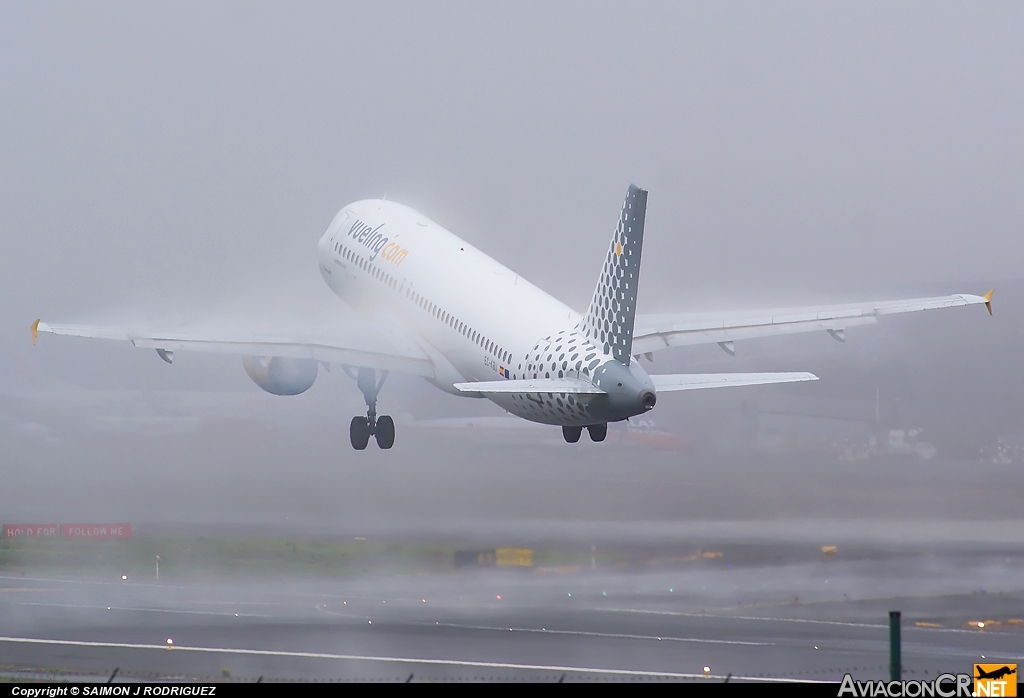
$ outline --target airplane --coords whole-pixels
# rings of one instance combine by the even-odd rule
[[[137,347],[154,349],[170,365],[175,351],[207,351],[241,355],[245,371],[260,388],[275,395],[298,395],[312,387],[319,365],[340,364],[363,395],[368,411],[351,419],[349,432],[352,448],[363,451],[372,436],[380,449],[392,448],[395,438],[394,419],[377,413],[377,398],[390,371],[419,375],[448,394],[488,399],[520,419],[561,427],[565,442],[578,443],[585,428],[593,442],[605,441],[608,424],[652,411],[660,394],[677,391],[818,380],[808,372],[763,373],[647,374],[637,358],[670,347],[715,343],[731,355],[735,341],[771,335],[825,330],[838,341],[845,341],[845,328],[874,323],[882,315],[985,303],[991,315],[991,297],[965,294],[885,302],[721,314],[636,315],[648,191],[630,184],[588,309],[582,315],[420,213],[396,202],[380,199],[356,201],[338,212],[318,242],[318,270],[332,292],[368,320],[377,335],[374,341],[354,338],[354,328],[298,333],[212,329],[191,332],[57,324],[36,320],[31,329],[34,343],[39,333],[129,341]]]
[[[981,679],[995,679],[997,680],[1016,673],[1016,668],[1011,668],[1008,666],[1003,666],[990,672],[987,672],[981,669],[979,665],[975,665],[977,674],[974,678]]]

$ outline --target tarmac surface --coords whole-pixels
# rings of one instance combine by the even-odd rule
[[[888,677],[888,611],[902,610],[904,678],[928,678],[946,672],[970,672],[974,662],[1016,662],[1024,655],[1024,548],[1011,543],[962,542],[928,546],[843,542],[829,555],[807,543],[764,539],[752,545],[753,531],[724,532],[713,550],[648,549],[630,564],[555,567],[527,569],[465,568],[443,573],[385,573],[336,579],[262,578],[208,578],[166,581],[25,574],[0,574],[0,674],[17,678],[51,676],[104,678],[117,667],[119,680],[320,680],[449,681],[482,680],[713,681],[755,679],[838,681],[849,671],[857,680]]]
[[[1024,656],[1024,519],[1018,511],[1024,472],[1019,463],[937,459],[845,462],[821,458],[714,457],[622,443],[584,444],[495,445],[493,433],[456,445],[429,435],[401,442],[392,452],[351,453],[341,432],[300,442],[298,436],[223,439],[206,436],[101,441],[19,451],[0,443],[8,461],[0,501],[5,522],[132,522],[133,544],[185,535],[237,540],[354,541],[466,549],[511,546],[553,552],[532,569],[419,567],[416,558],[336,575],[308,568],[216,568],[144,578],[151,556],[130,571],[131,579],[90,566],[0,566],[0,676],[104,678],[117,668],[119,680],[234,680],[547,680],[712,681],[752,679],[839,681],[847,671],[859,680],[888,677],[888,612],[902,611],[905,678],[971,671],[974,662],[1013,662]]]

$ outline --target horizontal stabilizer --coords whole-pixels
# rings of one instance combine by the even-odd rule
[[[554,378],[550,379],[533,379],[489,381],[458,383],[454,384],[455,388],[463,392],[498,393],[555,393],[578,394],[601,394],[606,392],[590,382],[575,378]]]
[[[805,372],[781,372],[779,373],[729,373],[707,374],[679,374],[651,375],[650,377],[658,393],[665,392],[713,388],[810,381],[819,380],[814,374]]]

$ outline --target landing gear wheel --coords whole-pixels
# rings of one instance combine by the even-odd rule
[[[367,446],[370,436],[375,436],[379,447],[386,450],[392,448],[395,438],[395,429],[393,419],[388,416],[377,417],[376,407],[378,394],[388,374],[388,371],[381,371],[379,381],[377,377],[377,370],[361,367],[357,369],[347,366],[343,366],[344,371],[354,380],[362,393],[367,406],[367,417],[353,417],[350,426],[350,437],[353,448],[357,450],[364,450]]]
[[[567,443],[577,443],[580,439],[582,431],[582,427],[578,426],[563,426],[562,429],[563,437]]]
[[[375,437],[379,448],[385,450],[389,449],[393,446],[395,439],[395,426],[393,420],[390,416],[385,415],[379,417],[376,422]]]
[[[607,433],[607,423],[599,424],[591,425],[587,427],[591,440],[595,442],[601,442],[605,440]]]
[[[367,446],[370,435],[370,430],[368,420],[364,417],[357,416],[352,418],[350,425],[350,439],[352,447],[356,450],[364,450]]]

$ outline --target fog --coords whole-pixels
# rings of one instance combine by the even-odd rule
[[[520,545],[585,553],[592,545],[641,550],[771,542],[903,545],[992,542],[1019,547],[1024,425],[1020,357],[1024,348],[1024,277],[1020,272],[1024,210],[1024,8],[1017,4],[617,3],[219,3],[5,3],[0,9],[0,518],[4,522],[131,521],[138,535],[350,540],[353,536],[486,547]],[[316,269],[315,244],[338,209],[355,200],[385,196],[422,212],[579,311],[585,309],[628,184],[650,190],[638,312],[713,311],[995,291],[993,317],[977,306],[891,317],[835,341],[825,333],[738,342],[734,358],[712,345],[659,352],[648,371],[814,371],[819,383],[664,395],[645,423],[612,426],[607,444],[564,444],[557,429],[513,421],[491,403],[451,397],[412,377],[391,376],[379,400],[399,426],[395,450],[355,452],[348,446],[348,421],[365,408],[354,383],[335,367],[302,396],[281,399],[259,391],[234,357],[179,352],[169,367],[152,352],[110,342],[43,335],[33,347],[28,329],[33,320],[181,328],[210,325],[356,328],[361,322],[328,291]],[[892,585],[858,567],[856,588],[888,593]],[[972,575],[951,561],[939,566],[953,590]],[[774,583],[782,588],[804,573],[785,570]],[[986,585],[1001,573],[985,566]]]

